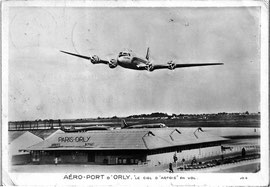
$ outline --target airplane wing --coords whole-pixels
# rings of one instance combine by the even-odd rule
[[[203,66],[218,65],[223,65],[223,63],[200,63],[198,64],[174,64],[177,66],[174,68],[179,68],[190,67],[199,66]]]
[[[81,55],[68,52],[60,50],[60,52],[70,55],[74,56],[88,60],[89,60],[94,64],[98,63],[109,64],[109,61],[99,59],[96,55],[92,56],[93,57],[85,56]]]
[[[223,63],[201,63],[185,64],[176,64],[172,62],[168,62],[165,66],[165,64],[163,65],[153,65],[152,70],[161,69],[168,69],[172,70],[176,68],[194,67],[199,66],[204,66],[219,65],[223,65]]]

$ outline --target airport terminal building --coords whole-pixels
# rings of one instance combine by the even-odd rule
[[[45,140],[22,150],[25,151],[30,152],[32,162],[42,164],[54,164],[57,157],[58,163],[89,164],[145,164],[145,163],[153,165],[162,164],[173,162],[173,156],[176,155],[180,159],[191,160],[194,156],[197,158],[207,157],[217,155],[221,155],[221,145],[227,141],[228,139],[201,131],[187,128],[163,128],[159,129],[128,129],[101,131],[93,131],[81,133],[57,133]]]

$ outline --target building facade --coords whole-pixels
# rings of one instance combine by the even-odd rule
[[[111,165],[120,164],[148,164],[155,165],[173,162],[173,158],[175,155],[179,159],[191,160],[194,157],[199,157],[208,156],[209,154],[216,155],[221,154],[221,145],[227,141],[228,139],[204,132],[193,129],[185,128],[181,129],[177,128],[163,128],[161,129],[127,129],[104,131],[93,131],[81,133],[58,133],[43,141],[35,145],[34,145],[22,150],[25,151],[30,152],[32,161],[33,162],[41,164],[54,164],[57,157],[57,163],[90,164],[107,164]]]

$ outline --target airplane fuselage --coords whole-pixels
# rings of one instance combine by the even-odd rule
[[[102,130],[110,130],[110,127],[108,126],[94,126],[80,127],[76,127],[72,126],[71,128],[67,128],[63,126],[62,128],[61,126],[61,130],[63,130],[65,132],[70,132],[68,133],[77,132],[82,132]]]
[[[134,125],[128,126],[124,128],[130,129],[134,129],[149,128],[166,128],[168,127],[164,124],[160,123],[155,123],[157,124],[148,124]]]
[[[124,68],[132,69],[137,70],[145,70],[146,66],[149,62],[149,61],[143,59],[138,57],[130,56],[120,56],[122,57],[118,57],[117,60],[118,65]],[[142,64],[145,64],[145,66],[138,66]]]

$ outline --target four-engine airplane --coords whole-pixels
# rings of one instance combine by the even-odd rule
[[[85,56],[68,52],[64,51],[61,51],[61,52],[81,58],[88,60],[93,64],[105,64],[109,66],[111,68],[116,68],[118,65],[124,68],[138,70],[147,70],[151,72],[152,71],[159,69],[166,69],[173,70],[176,68],[192,67],[197,66],[221,65],[223,65],[223,63],[203,63],[183,64],[177,64],[172,61],[167,62],[167,64],[152,64],[149,57],[149,47],[147,50],[146,57],[144,58],[137,57],[131,50],[127,50],[120,52],[117,58],[109,60],[110,61],[100,59],[97,55],[92,56]]]

